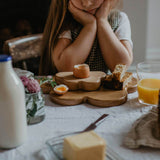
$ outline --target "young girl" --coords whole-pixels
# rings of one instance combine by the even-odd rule
[[[131,33],[130,24],[127,15],[123,12],[117,10],[113,10],[118,4],[120,0],[52,0],[49,14],[44,31],[43,38],[43,46],[41,58],[40,69],[40,74],[44,75],[53,74],[57,72],[64,71],[73,71],[74,65],[79,64],[86,63],[90,66],[90,70],[93,71],[94,70],[108,72],[108,70],[113,71],[116,64],[122,63],[128,66],[132,63],[133,56],[132,49]]]

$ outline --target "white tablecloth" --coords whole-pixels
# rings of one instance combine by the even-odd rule
[[[61,106],[57,104],[50,102],[48,97],[46,97],[46,116],[44,121],[40,123],[33,125],[28,125],[28,138],[26,142],[22,145],[14,149],[8,150],[0,150],[0,160],[45,160],[46,145],[45,144],[46,141],[54,136],[68,132],[80,131],[87,127],[90,123],[95,121],[99,116],[105,113],[109,114],[109,116],[102,124],[97,127],[95,131],[103,134],[106,141],[109,146],[122,157],[126,160],[160,160],[160,150],[156,149],[144,148],[134,150],[128,149],[123,145],[123,140],[128,131],[130,130],[132,125],[138,117],[139,118],[142,114],[144,114],[151,109],[151,106],[145,106],[139,103],[137,99],[137,93],[133,93],[128,95],[128,99],[126,103],[122,105],[114,107],[104,108],[99,108],[88,104],[84,104],[73,106]],[[48,160],[50,158],[46,158]]]

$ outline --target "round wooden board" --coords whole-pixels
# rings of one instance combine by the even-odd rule
[[[68,106],[80,104],[86,102],[93,105],[101,107],[117,106],[118,105],[125,103],[127,99],[127,92],[126,90],[114,91],[110,90],[106,90],[102,88],[99,90],[90,92],[84,91],[70,91],[65,94],[61,96],[59,96],[53,93],[50,94],[50,97],[53,102],[63,105],[67,105]]]
[[[75,91],[77,90],[94,91],[98,89],[100,87],[102,79],[104,79],[106,77],[106,73],[99,71],[90,71],[90,76],[87,78],[78,78],[74,77],[73,72],[58,72],[55,77],[55,80],[57,84],[64,84],[68,86],[69,90]]]
[[[137,79],[133,77],[131,82],[129,84],[127,90],[117,90],[119,91],[113,90],[109,90],[105,89],[102,87],[99,89],[95,91],[84,91],[80,90],[74,91],[69,91],[65,94],[61,96],[54,94],[56,93],[51,92],[50,95],[50,99],[54,102],[58,104],[68,106],[80,104],[86,102],[95,106],[100,107],[108,107],[120,105],[126,102],[128,93],[132,93],[136,91],[137,87]]]

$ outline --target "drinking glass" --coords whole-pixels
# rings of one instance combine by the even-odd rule
[[[144,104],[151,105],[157,105],[158,103],[158,95],[160,88],[160,61],[145,61],[140,63],[136,66],[138,82],[137,86],[138,94],[138,98],[139,102]]]

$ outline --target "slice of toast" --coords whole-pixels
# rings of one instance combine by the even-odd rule
[[[44,83],[40,86],[42,90],[43,94],[49,94],[53,89],[52,85],[48,82],[46,82]]]
[[[127,87],[129,82],[132,80],[133,74],[130,72],[126,72],[122,78],[121,82],[125,83],[122,85],[125,87]]]
[[[122,77],[120,81],[118,80],[113,79],[115,89],[117,90],[121,90],[126,88],[127,86],[128,88],[128,84],[132,79],[132,73],[130,72],[125,72],[124,76]]]
[[[120,81],[116,79],[115,78],[113,75],[107,75],[103,83],[103,87],[109,89],[117,90],[121,90],[125,89],[128,85],[128,84],[132,79],[132,73],[130,72],[125,72],[123,76]]]
[[[113,78],[112,74],[110,75],[106,75],[106,76],[103,82],[103,87],[107,89],[114,89],[115,87],[114,88]]]
[[[117,64],[115,67],[114,71],[112,73],[114,79],[120,81],[122,81],[122,77],[124,77],[124,75],[127,69],[127,66],[123,64]]]

